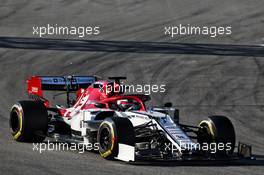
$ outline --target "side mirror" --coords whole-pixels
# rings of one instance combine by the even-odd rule
[[[170,102],[166,102],[164,105],[164,107],[172,107],[172,103]]]
[[[98,103],[100,102],[94,104],[94,106],[98,108],[106,108],[106,104],[102,103]]]
[[[179,118],[180,118],[179,114],[179,110],[177,109],[175,109],[173,117],[174,122],[178,124],[179,124]]]

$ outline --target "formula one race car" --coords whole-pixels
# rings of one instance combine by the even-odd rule
[[[17,141],[22,142],[42,142],[47,137],[52,138],[60,142],[77,143],[85,145],[91,144],[95,150],[98,149],[101,156],[107,159],[117,159],[125,161],[150,160],[210,160],[227,159],[236,156],[251,157],[251,146],[240,143],[236,147],[235,131],[231,122],[226,116],[211,116],[207,119],[202,121],[196,126],[191,126],[179,123],[179,110],[172,107],[172,103],[167,103],[162,107],[146,107],[145,102],[151,99],[148,95],[140,94],[124,94],[125,85],[120,81],[126,77],[110,77],[108,81],[104,80],[100,80],[95,76],[32,76],[27,82],[27,89],[30,99],[26,101],[19,101],[12,107],[10,115],[10,126],[13,138]],[[67,100],[67,107],[56,105],[56,107],[50,105],[50,101],[43,97],[43,92],[46,91],[62,91],[66,94]],[[76,94],[76,99],[71,98],[72,93]],[[235,154],[235,148],[238,148]]]

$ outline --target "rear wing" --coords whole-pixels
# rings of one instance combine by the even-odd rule
[[[97,81],[97,77],[95,76],[32,76],[31,78],[27,80],[27,90],[29,95],[36,95],[40,97],[43,97],[43,91],[64,91],[68,92],[77,91],[81,88],[86,88],[96,81]]]

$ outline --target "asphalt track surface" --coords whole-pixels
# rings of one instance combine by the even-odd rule
[[[52,1],[28,0],[1,0],[0,11],[0,115],[0,174],[138,174],[257,174],[262,175],[264,171],[264,81],[264,55],[263,50],[264,4],[262,0],[225,0],[185,1],[133,0],[123,1],[119,0],[109,1],[98,0],[90,1],[83,0],[79,1],[63,0]],[[96,74],[105,78],[109,76],[128,76],[128,83],[149,84],[166,84],[166,94],[152,94],[152,100],[148,105],[160,105],[167,101],[172,101],[181,111],[181,121],[190,124],[196,124],[202,119],[209,115],[217,114],[229,116],[235,126],[237,139],[243,142],[252,144],[254,153],[259,161],[247,161],[240,164],[218,164],[210,163],[210,165],[198,164],[194,165],[166,164],[129,165],[118,161],[105,161],[98,154],[87,152],[83,155],[73,151],[47,151],[41,154],[32,150],[33,146],[27,143],[15,143],[10,136],[8,123],[9,111],[12,104],[18,100],[26,98],[25,89],[25,79],[33,74],[38,75],[67,75],[71,74],[86,75]],[[32,26],[46,25],[47,23],[65,25],[97,25],[101,27],[101,35],[96,37],[77,38],[52,36],[42,39],[32,35]],[[224,25],[232,25],[232,35],[213,38],[206,36],[183,36],[172,39],[164,35],[163,26],[184,24],[215,26]]]

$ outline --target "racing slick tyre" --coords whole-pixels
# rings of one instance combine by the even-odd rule
[[[97,136],[97,140],[99,144],[99,151],[100,155],[106,159],[114,159],[118,154],[118,144],[120,143],[132,146],[136,145],[135,144],[135,140],[134,129],[132,124],[129,119],[125,118],[117,117],[110,117],[112,118],[107,118],[103,121],[99,127]]]
[[[234,127],[230,120],[227,117],[223,116],[211,116],[206,120],[204,120],[199,123],[199,128],[197,138],[198,143],[202,144],[207,143],[207,144],[216,143],[216,155],[220,155],[225,156],[232,155],[235,147],[235,143],[236,139]]]
[[[10,124],[11,133],[14,139],[15,140],[21,142],[41,142],[45,139],[46,131],[47,133],[48,121],[48,114],[46,108],[42,102],[34,101],[19,101],[11,108],[9,124]]]

